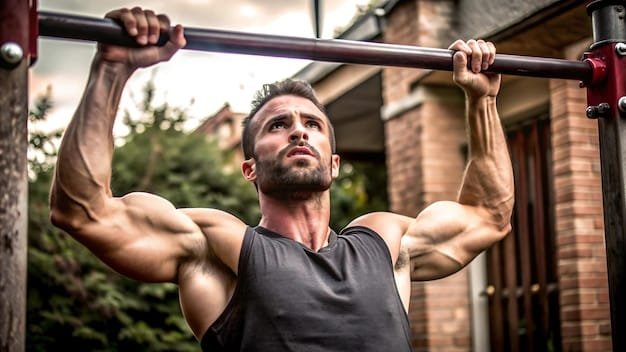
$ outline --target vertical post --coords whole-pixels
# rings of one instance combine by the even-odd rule
[[[587,116],[598,119],[599,128],[603,197],[605,232],[613,351],[626,351],[626,276],[626,96],[626,26],[626,9],[623,1],[598,0],[590,3],[586,9],[592,18],[594,42],[587,57],[592,60],[598,60],[604,62],[599,66],[603,78],[588,87],[588,101]]]
[[[313,17],[315,36],[317,39],[321,38],[321,25],[322,21],[321,12],[321,0],[313,0]]]
[[[26,286],[27,202],[27,103],[27,82],[29,42],[29,1],[19,0],[1,0],[0,5],[0,224],[0,351],[16,352],[25,350]]]

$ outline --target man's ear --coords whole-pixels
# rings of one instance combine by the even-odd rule
[[[331,157],[331,175],[333,179],[335,179],[339,176],[340,164],[340,156],[336,154],[333,154]]]
[[[256,180],[255,161],[253,157],[242,162],[241,168],[242,172],[243,175],[246,180],[254,183]]]

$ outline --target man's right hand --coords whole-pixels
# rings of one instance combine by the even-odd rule
[[[141,47],[137,48],[131,48],[109,45],[101,43],[98,46],[98,56],[105,61],[125,64],[129,69],[133,70],[137,68],[146,67],[157,63],[169,60],[178,50],[186,45],[182,26],[178,25],[171,31],[169,41],[162,47],[154,46],[158,41],[161,32],[166,32],[170,30],[170,22],[168,17],[162,14],[156,15],[153,11],[141,9],[140,7],[135,7],[129,10],[125,8],[111,11],[105,17],[110,18],[120,23],[129,35],[134,38]]]

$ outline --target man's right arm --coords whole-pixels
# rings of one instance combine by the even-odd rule
[[[54,224],[65,230],[111,267],[121,273],[138,280],[152,282],[176,281],[179,265],[186,260],[205,255],[210,252],[205,236],[198,225],[185,213],[176,209],[165,199],[145,193],[132,193],[120,198],[113,197],[110,189],[111,167],[113,148],[112,130],[118,105],[124,85],[135,69],[169,59],[185,42],[181,28],[176,26],[169,42],[162,48],[152,46],[132,49],[101,45],[93,62],[85,93],[75,114],[65,133],[59,152],[51,194],[51,218]],[[158,38],[159,31],[168,27],[167,18],[155,15],[151,12],[137,8],[130,10],[117,10],[108,15],[121,21],[130,34],[135,36],[139,44],[154,44]],[[237,218],[215,210],[209,225],[243,232],[243,225]],[[204,224],[203,231],[211,227]]]

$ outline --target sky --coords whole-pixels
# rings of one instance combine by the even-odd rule
[[[290,77],[311,61],[303,60],[180,50],[169,62],[137,71],[128,82],[122,98],[120,112],[128,110],[132,113],[142,98],[141,89],[152,76],[156,85],[156,103],[166,102],[175,107],[189,107],[190,127],[196,125],[228,103],[234,111],[247,112],[254,93],[262,84]],[[185,26],[304,37],[314,37],[312,0],[179,0],[175,1],[157,0],[140,0],[130,1],[118,0],[96,1],[72,0],[40,0],[38,9],[98,17],[115,8],[141,6],[169,16],[172,24],[181,24]],[[54,106],[45,123],[30,128],[51,129],[62,128],[67,125],[80,99],[87,79],[90,63],[96,48],[95,43],[89,43],[45,38],[41,37],[38,43],[38,60],[30,71],[29,84],[30,107],[36,97],[45,94],[47,87],[51,87]],[[347,26],[359,7],[367,4],[369,0],[320,0],[322,7],[322,39],[332,39],[335,29]],[[118,122],[115,131],[120,131]]]

